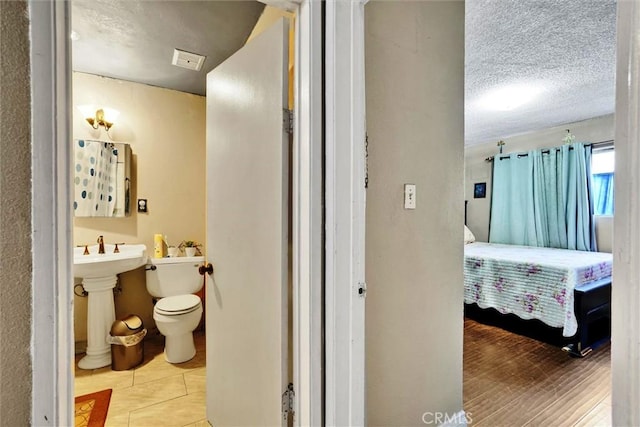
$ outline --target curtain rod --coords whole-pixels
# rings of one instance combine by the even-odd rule
[[[593,143],[584,144],[585,147],[590,146],[596,148],[599,146],[609,146],[609,145],[613,146],[614,140],[606,140],[602,141]],[[521,153],[517,154],[517,158],[527,157],[529,153]],[[510,154],[505,156],[500,156],[498,160],[508,159],[510,158]],[[490,156],[484,160],[488,162],[494,161],[494,156]],[[549,154],[551,149],[541,150],[541,154]],[[574,150],[571,146],[568,150]],[[560,151],[560,148],[556,148],[556,151]]]
[[[528,153],[520,153],[516,155],[518,159],[519,158],[528,157]],[[550,154],[551,150],[552,149],[541,150],[541,154]],[[498,160],[509,159],[512,157],[509,155],[507,156],[500,156]],[[561,151],[561,148],[556,148],[555,151],[557,152]],[[569,147],[569,151],[573,150],[573,147]],[[593,144],[585,144],[585,146],[590,146]]]

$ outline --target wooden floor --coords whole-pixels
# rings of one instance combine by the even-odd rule
[[[585,358],[581,359],[572,358],[558,348],[490,326],[481,324],[465,318],[464,355],[464,406],[473,427],[516,426],[611,426],[610,345],[602,346]]]

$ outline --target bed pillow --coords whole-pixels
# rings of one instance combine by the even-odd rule
[[[464,244],[467,244],[475,242],[475,237],[471,231],[470,231],[466,225],[464,227]]]

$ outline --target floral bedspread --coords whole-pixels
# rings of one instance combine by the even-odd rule
[[[561,249],[518,246],[476,242],[465,246],[464,280],[465,292],[465,303],[475,303],[482,308],[492,307],[503,313],[513,313],[524,319],[538,319],[550,326],[563,328],[563,336],[573,336],[577,330],[577,322],[574,311],[574,288],[609,277],[612,271],[612,255],[607,253],[577,251]]]

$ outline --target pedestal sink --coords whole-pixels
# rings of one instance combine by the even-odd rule
[[[115,245],[104,244],[104,254],[99,254],[98,245],[88,246],[89,255],[84,255],[85,247],[74,248],[74,277],[82,279],[83,288],[88,292],[87,330],[87,345],[86,356],[79,361],[78,367],[82,369],[94,369],[111,365],[111,349],[107,339],[110,330],[115,318],[113,291],[117,281],[117,274],[138,268],[147,262],[146,245],[118,245],[119,253],[114,253]]]

